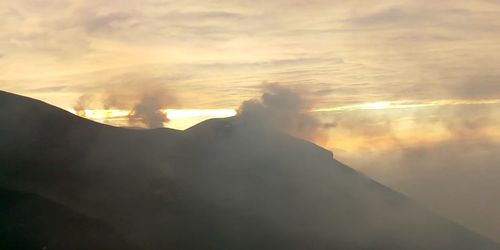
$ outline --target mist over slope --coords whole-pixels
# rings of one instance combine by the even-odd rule
[[[498,245],[462,227],[421,208],[406,197],[379,184],[335,160],[330,152],[314,144],[278,132],[272,128],[249,124],[239,117],[209,120],[184,131],[166,129],[136,130],[106,126],[76,116],[42,102],[0,91],[0,188],[31,194],[67,208],[78,214],[98,220],[141,249],[500,249]],[[6,239],[1,238],[0,248],[4,249]],[[103,244],[93,249],[110,249]],[[59,230],[64,230],[66,224],[61,224]],[[47,242],[53,236],[47,235]],[[52,249],[65,249],[57,246]]]

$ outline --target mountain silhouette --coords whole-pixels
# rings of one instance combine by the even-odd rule
[[[0,91],[0,161],[1,215],[9,224],[0,228],[4,232],[23,224],[28,230],[14,230],[0,236],[0,249],[20,249],[12,246],[18,238],[27,246],[37,246],[41,243],[59,241],[65,244],[51,244],[49,249],[301,249],[500,249],[497,244],[463,227],[420,207],[410,199],[378,183],[335,160],[330,152],[312,143],[292,137],[269,128],[250,125],[238,117],[208,120],[183,131],[168,129],[139,130],[108,126],[82,118],[40,101]],[[19,198],[35,201],[15,203]],[[75,233],[82,234],[82,238],[74,237]],[[118,239],[125,239],[120,247]],[[66,247],[76,245],[81,248]]]
[[[1,249],[108,249],[138,249],[140,248],[134,247],[112,228],[96,219],[80,214],[60,204],[48,200],[36,195],[3,189],[0,189],[0,231],[0,245]]]

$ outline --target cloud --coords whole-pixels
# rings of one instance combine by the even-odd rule
[[[192,1],[168,2],[106,1],[60,1],[60,5],[41,6],[42,1],[5,1],[5,15],[1,15],[0,51],[8,52],[9,64],[2,67],[2,78],[9,81],[8,90],[21,92],[12,82],[29,74],[33,79],[29,86],[55,76],[66,84],[77,85],[81,80],[78,74],[88,72],[88,82],[97,82],[108,70],[121,68],[125,71],[154,64],[170,69],[176,68],[182,74],[190,74],[193,80],[189,85],[216,97],[208,105],[234,106],[241,102],[235,98],[242,86],[263,81],[309,85],[328,84],[335,88],[331,95],[324,91],[326,105],[344,105],[348,102],[369,102],[374,100],[448,98],[444,91],[435,91],[436,86],[459,88],[444,83],[451,79],[465,79],[478,68],[489,65],[493,68],[499,62],[492,52],[498,50],[498,32],[492,32],[499,16],[497,7],[476,3],[446,2],[429,7],[426,3],[396,1],[361,1],[347,5],[337,1],[316,1],[312,3],[300,1],[275,1],[256,5],[250,1],[224,1],[197,3]],[[227,90],[239,89],[228,96]],[[209,98],[188,98],[199,100],[209,100]],[[493,92],[483,91],[478,96]],[[239,99],[251,97],[246,94]],[[46,99],[53,98],[47,93]]]
[[[478,74],[463,81],[455,86],[447,86],[450,93],[454,95],[461,98],[468,99],[479,99],[500,98],[500,75],[488,74]]]
[[[356,112],[349,112],[338,114],[335,120],[335,124],[343,128],[348,130],[350,134],[367,138],[370,137],[374,137],[385,136],[391,133],[392,127],[392,123],[390,118],[383,116],[376,116],[370,115],[375,111],[360,111]]]
[[[82,95],[78,98],[76,103],[73,107],[77,115],[82,117],[86,117],[85,108],[86,110],[94,99],[94,96],[90,94],[85,94],[83,95]]]
[[[133,125],[139,123],[143,124],[149,128],[163,127],[163,124],[168,122],[167,113],[163,110],[170,104],[174,102],[173,97],[169,96],[164,88],[157,85],[143,92],[138,103],[134,105],[129,115],[128,114],[129,122]]]
[[[196,12],[192,11],[190,12],[170,12],[158,18],[164,19],[165,21],[176,22],[183,22],[196,23],[210,21],[217,21],[215,20],[221,21],[225,20],[230,21],[234,21],[243,18],[244,16],[238,13],[221,11],[200,11]]]
[[[163,127],[165,123],[169,122],[167,114],[164,110],[170,105],[177,103],[176,98],[161,84],[152,83],[146,84],[135,84],[132,82],[123,82],[120,84],[109,85],[85,94],[79,97],[76,104],[73,108],[78,115],[85,116],[85,109],[89,109],[99,107],[105,109],[113,109],[130,110],[129,114],[123,118],[128,120],[128,124],[132,126],[137,126],[151,128]]]
[[[78,16],[82,17],[79,24],[81,26],[88,32],[103,31],[105,32],[114,31],[114,27],[119,24],[129,20],[135,16],[130,13],[124,12],[116,12],[98,15],[90,11],[83,10],[82,12],[77,14]]]
[[[0,2],[0,52],[9,54],[1,60],[0,85],[8,91],[29,93],[26,86],[47,86],[38,97],[57,105],[67,107],[74,103],[64,103],[74,93],[94,96],[90,102],[85,96],[76,103],[79,111],[87,106],[99,104],[106,108],[136,109],[136,113],[134,125],[158,124],[166,120],[157,107],[169,105],[171,96],[150,96],[141,89],[145,82],[157,84],[169,83],[168,87],[183,98],[190,107],[221,108],[234,107],[255,93],[248,85],[266,80],[287,85],[300,83],[309,90],[291,88],[287,91],[265,86],[263,97],[243,103],[239,115],[256,124],[271,126],[301,137],[317,141],[325,137],[325,126],[346,143],[357,143],[361,152],[378,152],[389,147],[395,149],[380,159],[381,164],[395,162],[391,171],[378,170],[373,160],[364,165],[375,174],[384,174],[389,183],[396,169],[403,169],[408,185],[424,188],[419,182],[426,176],[432,176],[439,163],[452,166],[452,159],[464,162],[485,162],[478,153],[469,161],[463,159],[472,151],[485,152],[481,145],[488,145],[498,113],[473,106],[456,109],[426,109],[422,111],[407,110],[390,116],[381,116],[375,112],[346,112],[323,124],[306,112],[311,106],[332,107],[376,101],[406,100],[423,102],[451,98],[475,99],[500,98],[499,85],[495,71],[500,62],[494,51],[499,51],[499,6],[492,1],[449,1],[432,4],[422,1],[357,1],[346,4],[342,1],[262,1],[257,4],[253,1],[172,1],[69,1],[14,0]],[[431,137],[436,129],[446,136],[440,144],[419,140]],[[175,82],[170,77],[173,69],[190,78]],[[401,132],[398,120],[403,118],[412,125]],[[432,169],[426,174],[410,173],[409,168],[421,171],[427,166]],[[316,95],[323,97],[315,103],[304,97]],[[402,133],[413,134],[413,139],[399,140]],[[124,76],[108,80],[117,74],[112,69],[120,69]],[[484,76],[470,77],[477,73],[485,72],[485,67],[491,67]],[[459,156],[441,154],[447,148]],[[432,151],[441,156],[430,162]],[[141,72],[141,77],[131,76],[132,71]],[[69,85],[63,89],[51,88],[62,84]],[[464,167],[458,172],[471,173],[470,169]],[[444,179],[446,175],[435,175]],[[450,148],[454,143],[456,150]]]
[[[500,175],[500,138],[498,132],[500,128],[500,114],[498,105],[458,105],[399,110],[386,110],[382,112],[353,111],[345,113],[339,113],[334,116],[337,126],[331,128],[331,138],[344,139],[337,142],[331,148],[346,146],[350,143],[357,143],[356,150],[347,151],[341,150],[334,150],[336,157],[384,184],[408,195],[433,210],[498,241],[500,219],[498,212],[500,205],[496,198],[500,185],[494,176]]]
[[[65,91],[68,86],[66,85],[58,85],[56,86],[42,87],[40,87],[30,88],[26,90],[33,93],[49,93]]]
[[[271,127],[285,132],[295,136],[310,140],[322,140],[323,130],[323,126],[320,121],[313,116],[310,112],[314,106],[314,101],[310,93],[305,89],[298,87],[289,87],[273,83],[266,83],[261,86],[263,93],[259,99],[254,99],[248,100],[242,103],[238,110],[238,116],[242,118],[246,123],[253,125]]]

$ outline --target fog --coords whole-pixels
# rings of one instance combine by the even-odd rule
[[[500,241],[500,218],[498,214],[500,207],[497,197],[500,186],[496,178],[500,173],[500,159],[499,120],[498,105],[457,105],[453,106],[371,112],[361,111],[330,117],[339,124],[329,132],[332,138],[330,145],[337,158],[373,178],[415,199],[438,213]],[[334,142],[347,137],[351,138],[351,146],[346,141],[344,150],[341,142]]]
[[[30,100],[3,94],[0,108],[1,128],[0,161],[6,163],[1,170],[2,187],[37,194],[109,225],[123,235],[131,243],[146,249],[163,249],[170,247],[181,249],[219,248],[233,249],[498,249],[496,245],[468,230],[431,213],[406,197],[379,184],[335,160],[330,152],[304,140],[291,137],[267,124],[248,123],[248,118],[240,115],[227,119],[217,119],[206,121],[185,131],[165,129],[137,130],[110,127],[79,118],[54,107]]]

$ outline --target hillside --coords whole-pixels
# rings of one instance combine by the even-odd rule
[[[23,193],[4,189],[0,189],[0,222],[0,249],[95,249],[138,249],[129,243],[115,230],[96,219],[90,218],[64,206],[53,202],[36,195]]]
[[[137,130],[107,126],[81,118],[39,101],[0,91],[0,188],[31,194],[62,206],[87,218],[95,218],[141,249],[454,249],[500,249],[498,245],[456,224],[423,209],[406,197],[376,182],[335,160],[330,152],[314,144],[263,127],[249,126],[237,117],[205,121],[185,131],[167,129]],[[61,217],[56,229],[37,223],[38,231],[64,230],[69,224],[74,225],[71,218]],[[36,223],[27,212],[26,217],[7,216],[13,225],[17,219],[23,223]],[[22,211],[37,208],[37,204],[27,203],[14,208]],[[48,233],[39,236],[50,242],[55,235]],[[3,205],[12,207],[12,201],[2,198]],[[89,227],[77,224],[77,228],[89,232]],[[40,242],[39,238],[28,238],[27,241]],[[71,243],[78,244],[77,239],[67,238]],[[0,238],[8,242],[10,237]]]

